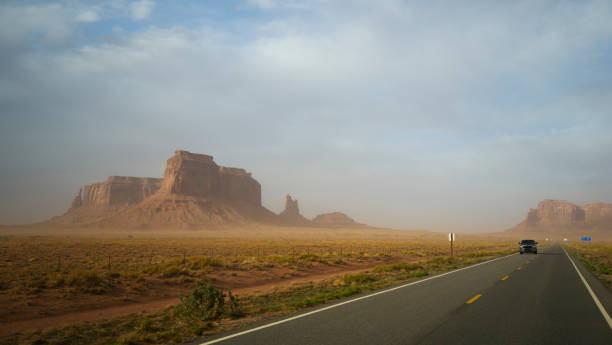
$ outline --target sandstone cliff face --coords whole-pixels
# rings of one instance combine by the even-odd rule
[[[575,223],[584,222],[585,218],[585,213],[583,209],[576,205],[565,201],[555,200],[544,200],[538,204],[537,210],[531,209],[528,211],[527,222],[527,226],[534,225],[538,226],[547,225],[569,225]]]
[[[188,195],[202,197],[208,197],[216,193],[215,189],[218,183],[218,172],[219,168],[214,162],[212,156],[200,154],[195,154],[185,151],[176,151],[174,156],[168,159],[164,173],[164,179],[162,188],[162,192],[176,194]]]
[[[597,203],[592,203],[588,204],[583,207],[585,214],[585,219],[587,219],[589,223],[598,225],[601,227],[608,227],[612,228],[612,204],[608,204],[599,202]]]
[[[598,203],[592,203],[585,206],[580,206],[561,200],[545,200],[538,203],[537,209],[530,209],[527,213],[526,219],[521,223],[515,227],[508,230],[523,232],[557,232],[579,231],[587,229],[598,230],[612,229],[612,204]]]
[[[159,190],[161,186],[162,179],[156,178],[145,178],[122,176],[110,176],[105,182],[91,184],[84,187],[82,199],[80,207],[120,209],[124,207],[138,203],[145,199]]]
[[[71,208],[63,216],[55,217],[52,221],[56,223],[84,223],[108,216],[122,209],[138,203],[144,200],[155,193],[160,189],[162,180],[157,178],[145,178],[122,176],[111,176],[106,181],[87,185],[83,188],[81,188],[71,203]]]
[[[218,166],[213,160],[212,156],[191,153],[187,151],[176,151],[174,156],[168,159],[164,175],[163,186],[161,192],[207,198],[215,197],[235,201],[244,201],[257,205],[261,205],[261,185],[255,180],[243,169]]]
[[[367,225],[357,222],[343,213],[339,212],[332,212],[318,215],[312,220],[316,225],[330,227],[367,227]]]
[[[261,186],[258,181],[252,178],[250,173],[247,172],[243,169],[236,168],[220,167],[219,171],[220,187],[222,197],[233,201],[237,201],[241,200],[259,206],[261,205]]]
[[[163,226],[164,227],[189,228],[215,227],[230,223],[253,221],[270,222],[276,221],[278,216],[261,206],[261,185],[244,169],[217,166],[212,156],[191,153],[187,151],[176,151],[174,156],[167,160],[163,179],[116,176],[109,177],[106,181],[85,186],[74,199],[68,212],[62,216],[52,219],[52,223],[75,224],[94,226],[115,226],[135,228]]]

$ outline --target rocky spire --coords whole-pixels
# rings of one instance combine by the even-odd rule
[[[285,206],[285,208],[281,215],[292,216],[300,216],[298,202],[297,200],[293,200],[289,193],[286,197]]]

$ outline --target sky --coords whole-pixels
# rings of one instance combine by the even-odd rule
[[[404,229],[469,232],[501,231],[522,221],[528,209],[544,199],[563,199],[580,205],[595,201],[612,202],[612,2],[606,1],[455,1],[417,1],[247,0],[193,1],[114,0],[108,1],[0,1],[0,225],[40,221],[65,212],[80,186],[104,180],[110,175],[162,177],[166,160],[178,149],[213,155],[218,165],[246,168],[262,185],[263,206],[280,213],[287,192],[299,200],[301,213],[307,217],[337,210],[367,224]]]

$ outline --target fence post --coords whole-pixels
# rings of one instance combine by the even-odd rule
[[[111,257],[109,254],[108,259],[108,269],[110,273],[111,270]]]
[[[58,272],[61,271],[61,256],[58,255],[58,264],[57,268],[58,266],[57,270]]]

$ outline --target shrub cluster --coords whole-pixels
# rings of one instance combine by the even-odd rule
[[[235,319],[244,316],[236,297],[229,291],[227,296],[221,291],[213,287],[207,283],[197,282],[195,287],[186,297],[181,297],[180,302],[174,309],[174,316],[179,319],[188,322],[208,322],[216,320],[225,315]],[[226,302],[226,296],[228,299]]]

